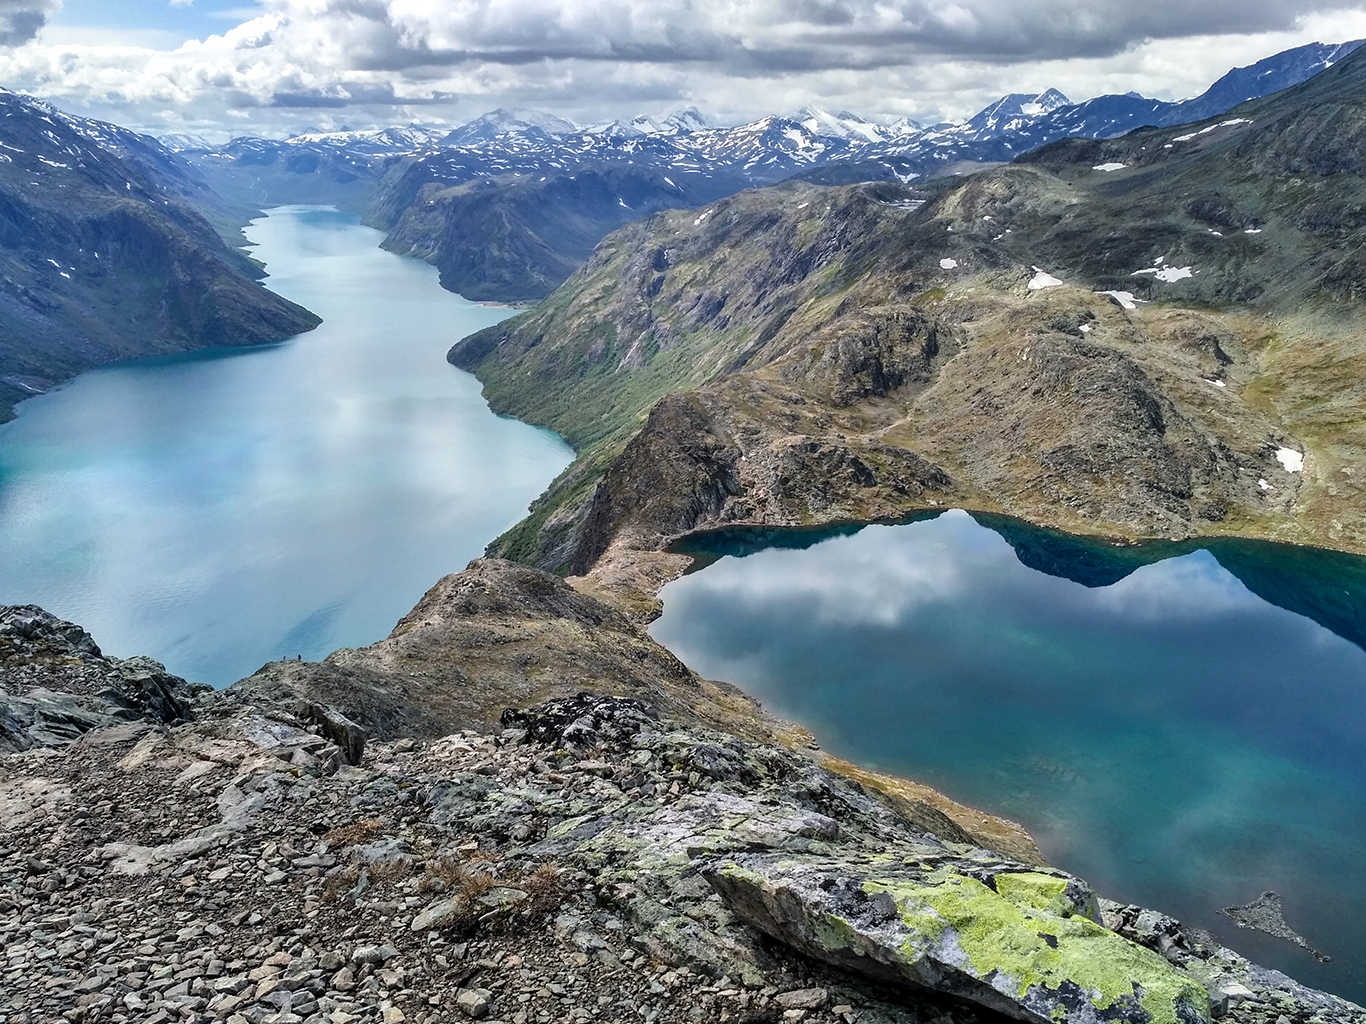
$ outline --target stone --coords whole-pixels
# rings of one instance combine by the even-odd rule
[[[1097,1018],[1146,1024],[1192,1024],[1210,1017],[1209,995],[1194,979],[1154,952],[1133,945],[1092,919],[1100,915],[1094,895],[1069,877],[1007,866],[977,865],[981,878],[965,872],[973,866],[883,855],[864,865],[812,857],[756,854],[712,863],[702,872],[732,912],[755,927],[813,957],[877,980],[954,997],[1021,1020],[1057,1024],[1082,1024]]]
[[[384,963],[398,953],[392,945],[384,944],[382,945],[357,947],[352,954],[352,962],[356,963],[376,965]]]
[[[367,735],[363,728],[333,707],[310,701],[300,701],[295,708],[295,715],[302,720],[316,726],[322,735],[333,742],[340,749],[347,765],[358,766],[362,763]]]
[[[438,929],[464,911],[466,904],[461,898],[451,898],[434,903],[415,916],[410,926],[411,931],[418,932]]]
[[[777,994],[774,998],[778,1005],[786,1009],[816,1010],[824,1007],[828,1000],[828,991],[822,988],[811,988],[784,992]]]
[[[489,1014],[492,1000],[492,994],[489,990],[480,988],[463,989],[458,993],[456,1001],[457,1008],[468,1017],[475,1019],[481,1019]]]

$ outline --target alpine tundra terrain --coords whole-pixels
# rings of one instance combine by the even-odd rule
[[[580,458],[488,557],[437,583],[383,641],[313,662],[273,662],[220,693],[184,682],[150,659],[108,657],[84,629],[27,604],[0,609],[0,930],[5,948],[0,1024],[82,1021],[266,1024],[617,1021],[1115,1024],[1364,1024],[1366,1009],[1304,986],[1155,911],[1106,901],[1082,880],[1047,866],[1021,827],[960,805],[924,787],[841,762],[732,687],[702,679],[644,633],[659,587],[689,561],[668,548],[701,529],[895,519],[954,505],[1121,540],[1236,534],[1363,550],[1360,260],[1366,54],[1354,53],[1293,90],[1182,128],[1150,128],[1114,141],[1068,141],[974,177],[829,186],[797,181],[652,216],[613,233],[540,307],[455,345],[450,359],[478,373],[495,408],[560,430]],[[1305,946],[1268,893],[1231,919]],[[477,213],[468,182],[417,185],[414,201]],[[146,193],[146,217],[180,209],[174,195]],[[1032,119],[1059,105],[1045,94],[1019,106]],[[325,165],[341,191],[349,171],[342,156]],[[562,261],[526,277],[548,290]],[[545,201],[525,175],[508,186]]]
[[[330,660],[314,694],[350,709],[369,728],[311,697],[301,664],[268,666],[253,679],[220,692],[185,684],[148,659],[109,659],[83,629],[28,606],[0,610],[0,824],[0,931],[6,950],[0,1016],[9,1024],[64,1020],[271,1024],[452,1021],[695,1021],[941,1024],[1130,1022],[1134,1024],[1361,1024],[1366,1010],[1267,970],[1162,914],[1102,900],[1081,880],[1045,866],[1020,830],[907,785],[819,758],[740,697],[719,730],[703,684],[615,612],[541,571],[490,560],[443,580],[381,645]],[[1273,895],[1233,913],[1292,941]],[[464,706],[423,706],[424,699],[454,689],[461,673]],[[583,675],[595,678],[603,694],[574,693]],[[537,703],[492,710],[525,694]]]
[[[1059,141],[998,169],[918,188],[885,184],[822,188],[797,183],[739,194],[698,211],[664,213],[610,235],[576,275],[536,309],[456,344],[449,359],[481,376],[493,408],[558,429],[581,453],[525,520],[489,551],[575,577],[648,618],[657,589],[687,564],[665,549],[688,532],[739,524],[782,526],[893,519],[949,504],[1118,540],[1236,535],[1366,551],[1363,316],[1366,105],[1366,58],[1359,52],[1300,86],[1183,128],[1143,129],[1111,141]]]

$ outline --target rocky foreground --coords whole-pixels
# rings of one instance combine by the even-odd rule
[[[970,1024],[994,1020],[1190,1024],[1215,1017],[1246,1024],[1366,1021],[1366,1011],[1258,967],[1163,915],[1101,901],[1080,879],[988,850],[950,819],[822,768],[809,755],[657,711],[647,699],[580,694],[507,711],[496,724],[440,736],[373,738],[336,708],[258,684],[215,693],[168,676],[156,663],[105,658],[88,634],[35,608],[0,609],[0,765],[0,1021],[223,1021],[268,1024],[485,1020],[519,1024],[598,1020]]]

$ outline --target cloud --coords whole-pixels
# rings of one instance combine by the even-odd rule
[[[1135,57],[1205,39],[1193,58],[1167,64],[1165,82],[1200,89],[1224,70],[1239,41],[1258,40],[1249,60],[1302,40],[1308,24],[1325,26],[1334,41],[1364,17],[1359,0],[1148,0],[838,0],[461,0],[262,0],[236,28],[170,49],[32,39],[55,0],[0,0],[0,20],[21,44],[0,52],[0,82],[102,115],[162,126],[283,119],[292,111],[319,111],[317,116],[393,122],[411,114],[461,119],[502,103],[548,107],[573,116],[634,114],[621,103],[648,108],[695,101],[724,115],[742,116],[814,102],[888,115],[972,112],[961,107],[1008,88],[1040,89],[1066,78],[1065,90],[1087,96],[1086,79],[1106,76],[1106,87],[1146,89],[1157,73]],[[1043,67],[1058,78],[1026,79]],[[1130,68],[1116,76],[1106,63]],[[1211,48],[1215,36],[1233,41]]]
[[[60,0],[0,0],[0,47],[10,47],[24,44],[35,38],[46,24],[49,13],[60,6]]]

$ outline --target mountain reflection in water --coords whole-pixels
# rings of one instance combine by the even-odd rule
[[[954,797],[1024,822],[1051,861],[1088,879],[1105,895],[1154,907],[1209,930],[1258,961],[1359,1001],[1366,997],[1366,879],[1357,867],[1366,829],[1366,558],[1325,551],[1231,539],[1118,547],[998,517],[953,511],[922,516],[903,525],[808,530],[735,530],[693,538],[675,549],[698,556],[696,571],[664,589],[664,613],[651,632],[701,674],[735,682],[779,714],[808,725],[834,754],[938,786]],[[1238,928],[1218,910],[1246,902],[1269,888],[1282,893],[1290,925],[1335,959],[1325,966],[1280,940]]]

